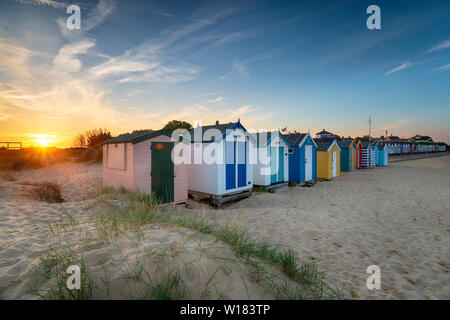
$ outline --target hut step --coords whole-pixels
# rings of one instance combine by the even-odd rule
[[[271,193],[277,192],[276,191],[276,190],[284,187],[288,187],[288,182],[283,182],[275,184],[268,186],[266,186],[266,190]]]

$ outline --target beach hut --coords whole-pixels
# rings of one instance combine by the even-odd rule
[[[356,147],[356,168],[359,169],[361,168],[362,164],[362,146],[361,141],[357,140],[355,141]]]
[[[357,158],[357,154],[356,145],[353,139],[346,139],[344,140],[337,140],[337,142],[341,150],[340,161],[340,167],[341,171],[346,171],[346,172],[355,170],[356,168]]]
[[[330,180],[335,177],[340,176],[340,153],[341,151],[337,143],[336,139],[314,139],[317,146],[317,178],[321,179]]]
[[[378,142],[372,142],[371,148],[372,146],[374,160],[373,164],[374,166],[378,166],[379,165],[378,162],[379,161],[378,154],[379,154],[378,145],[379,145]]]
[[[244,127],[239,121],[234,123],[221,124],[217,121],[215,125],[199,126],[193,129],[187,137],[189,137],[191,146],[191,160],[188,166],[188,193],[197,199],[209,198],[212,205],[219,207],[224,202],[249,196],[253,187],[253,168],[251,156],[254,147],[255,139]]]
[[[288,150],[290,146],[289,144],[279,130],[271,132],[264,132],[252,133],[256,141],[256,147],[255,162],[253,165],[253,181],[254,185],[267,186],[280,183],[287,182],[289,178],[289,163]]]
[[[118,188],[123,187],[132,191],[154,194],[159,201],[164,203],[169,202],[181,203],[186,201],[188,196],[187,189],[187,166],[184,164],[174,164],[171,155],[173,149],[179,142],[171,138],[171,134],[163,130],[156,131],[143,131],[129,134],[125,134],[106,140],[103,144],[103,186]]]
[[[388,166],[388,160],[389,156],[388,147],[386,144],[380,143],[378,146],[378,166],[383,166],[381,167]]]
[[[314,140],[309,133],[290,133],[284,135],[287,141],[290,145],[289,152],[289,181],[290,181],[302,184],[316,179],[317,173],[317,146]]]
[[[362,153],[361,166],[362,168],[366,168],[373,167],[374,165],[374,152],[372,143],[367,141],[363,141],[365,142],[362,142]]]

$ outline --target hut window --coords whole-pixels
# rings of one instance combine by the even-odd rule
[[[293,148],[288,148],[288,154],[293,154]]]

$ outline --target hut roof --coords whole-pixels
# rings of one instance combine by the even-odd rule
[[[289,143],[293,146],[298,146],[302,141],[307,134],[305,133],[288,133],[290,134],[285,134],[284,136]]]
[[[353,142],[353,140],[348,140],[349,139],[345,140],[337,140],[337,142],[339,146],[342,149],[343,148],[347,149],[350,148],[350,147]]]
[[[255,137],[247,132],[247,131],[242,125],[239,120],[238,122],[231,122],[224,124],[219,124],[203,126],[192,129],[188,135],[189,137],[190,135],[191,142],[213,142],[217,140],[219,138],[224,137],[227,131],[239,127],[242,129],[253,142],[255,141]],[[215,137],[213,136],[208,139],[204,139],[204,133],[210,129],[218,130],[221,134],[220,137]],[[197,128],[201,128],[202,130],[202,136],[199,140],[194,133]]]
[[[134,144],[162,135],[165,135],[169,137],[171,136],[170,132],[167,131],[163,129],[159,130],[149,130],[141,131],[133,133],[122,134],[116,137],[111,138],[104,141],[103,144],[131,143]]]
[[[291,133],[287,134],[284,134],[284,136],[288,143],[292,146],[301,146],[306,139],[307,136],[310,136],[309,133]],[[311,136],[311,140],[312,140],[314,144],[316,144],[314,140]]]
[[[287,141],[286,137],[277,130],[278,131],[273,131],[261,132],[251,133],[255,138],[258,146],[261,146],[268,145],[274,137],[278,135],[289,147],[290,145],[291,144]]]
[[[314,139],[314,140],[317,146],[317,150],[320,151],[329,151],[329,150],[333,144],[336,144],[340,150],[340,148],[336,139],[316,139],[318,138]]]
[[[362,143],[362,147],[364,148],[368,148],[372,143],[367,141],[363,141]]]

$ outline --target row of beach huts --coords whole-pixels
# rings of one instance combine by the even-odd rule
[[[317,180],[329,180],[340,176],[341,171],[348,172],[363,168],[384,167],[389,164],[389,155],[402,152],[404,146],[393,142],[360,141],[349,138],[337,139],[335,135],[324,130],[316,134],[316,139],[308,133],[283,133],[278,130],[267,132],[249,133],[239,120],[238,122],[197,127],[190,132],[183,135],[174,135],[164,130],[138,132],[120,135],[105,141],[103,145],[103,185],[116,188],[123,187],[129,190],[153,194],[163,203],[185,203],[189,196],[197,200],[208,199],[213,206],[219,207],[225,202],[250,196],[255,185],[269,190],[292,183],[310,186]],[[205,159],[204,154],[213,155],[214,161]],[[441,150],[433,149],[425,152]]]

